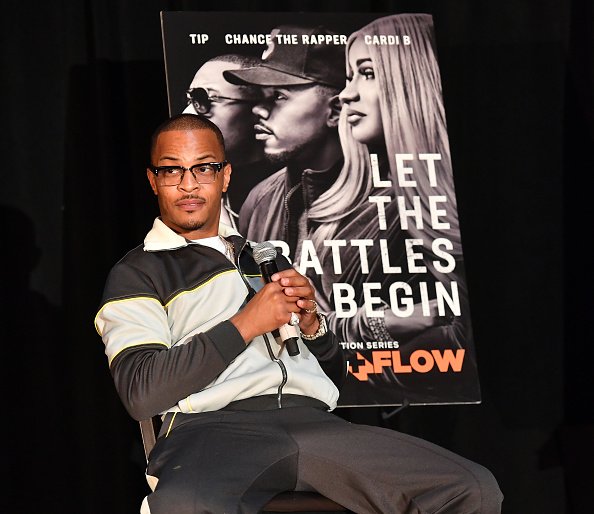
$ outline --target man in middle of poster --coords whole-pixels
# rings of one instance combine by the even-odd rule
[[[252,110],[258,118],[255,127],[257,140],[263,142],[266,159],[284,168],[262,182],[251,191],[240,212],[240,230],[251,240],[287,241],[290,259],[295,262],[300,252],[300,243],[311,230],[308,211],[312,203],[333,184],[340,171],[343,160],[337,127],[340,110],[339,92],[344,86],[344,45],[318,44],[319,37],[334,34],[323,27],[309,28],[290,26],[282,26],[272,31],[274,37],[263,54],[260,66],[223,72],[224,77],[232,83],[262,86],[263,98]],[[296,35],[301,42],[306,35],[310,44],[282,44],[277,36],[282,34]]]
[[[293,264],[310,279],[319,295],[319,306],[328,316],[330,325],[342,341],[393,341],[406,342],[428,329],[446,322],[439,315],[439,301],[456,306],[456,291],[437,291],[433,285],[427,292],[422,289],[427,270],[408,266],[417,255],[412,249],[406,230],[400,230],[400,215],[390,178],[390,166],[383,158],[378,165],[373,182],[368,171],[369,151],[385,154],[385,144],[369,148],[343,141],[342,146],[338,128],[346,79],[341,45],[272,45],[264,52],[262,64],[256,68],[225,72],[225,79],[240,84],[258,84],[263,86],[264,100],[255,106],[254,113],[259,117],[255,136],[264,142],[266,158],[276,160],[286,167],[258,185],[247,198],[240,212],[240,230],[251,240],[272,240],[286,252],[286,241]],[[311,68],[327,83],[331,80],[341,92],[339,97],[328,97],[325,104],[313,102],[314,95],[298,103],[292,91],[305,86],[287,86],[305,75],[312,76]],[[375,109],[365,117],[365,127],[372,121],[381,127],[381,118]],[[280,27],[277,31],[291,33],[304,30],[295,27]],[[343,111],[341,123],[345,132],[348,120]],[[432,170],[433,160],[424,156],[428,169]],[[315,123],[318,129],[307,133],[305,128]],[[395,198],[387,205],[378,201],[386,198]],[[365,163],[352,171],[352,162]],[[311,179],[318,179],[317,185],[311,185]],[[299,142],[291,149],[287,143]],[[338,254],[343,265],[337,266]],[[386,327],[386,315],[391,322]],[[415,294],[408,294],[411,287]]]

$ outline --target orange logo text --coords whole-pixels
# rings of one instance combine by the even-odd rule
[[[370,374],[381,374],[385,368],[390,368],[396,373],[428,373],[436,368],[440,373],[445,373],[449,371],[461,372],[465,353],[465,349],[458,349],[454,351],[450,349],[442,350],[420,350],[413,351],[407,362],[403,362],[400,350],[390,351],[372,351],[372,361],[367,360],[360,352],[356,352],[357,360],[357,371],[353,371],[353,366],[349,365],[349,372],[360,381],[367,381]]]

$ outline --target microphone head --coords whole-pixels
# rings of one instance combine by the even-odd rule
[[[258,244],[254,247],[253,252],[253,257],[256,263],[259,265],[265,262],[272,261],[277,257],[277,251],[273,244],[267,241]]]

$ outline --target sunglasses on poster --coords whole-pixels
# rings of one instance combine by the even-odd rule
[[[226,102],[239,103],[254,103],[258,100],[255,98],[237,98],[225,96],[210,92],[206,89],[201,87],[188,89],[186,92],[188,106],[191,103],[198,114],[208,114],[211,110],[213,104]]]

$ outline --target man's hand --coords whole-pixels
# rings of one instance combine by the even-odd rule
[[[317,304],[315,301],[315,291],[309,280],[294,269],[286,269],[275,274],[270,278],[275,282],[279,282],[284,289],[284,293],[288,296],[296,299],[297,312],[300,320],[299,326],[301,331],[307,335],[312,335],[319,329],[319,322],[316,314]]]
[[[230,319],[241,334],[247,345],[255,337],[278,328],[284,324],[289,323],[292,313],[296,313],[300,320],[299,326],[303,333],[308,334],[315,333],[319,325],[315,311],[315,305],[314,291],[308,279],[292,268],[275,273],[271,278],[272,282],[264,286],[246,305],[243,309]]]

